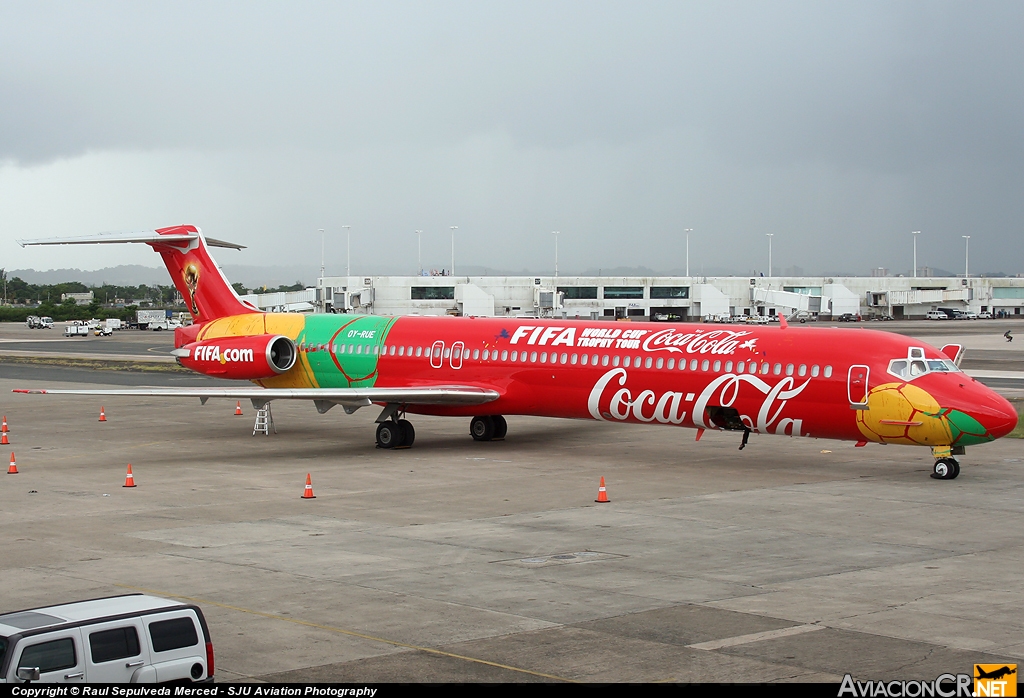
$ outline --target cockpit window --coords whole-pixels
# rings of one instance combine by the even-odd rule
[[[921,350],[917,348],[912,348],[907,359],[894,359],[889,363],[888,373],[908,381],[931,372],[940,372],[947,373],[960,371],[953,361],[946,359],[928,359],[918,358]]]

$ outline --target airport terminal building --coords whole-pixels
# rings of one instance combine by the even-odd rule
[[[1024,278],[900,277],[718,277],[389,276],[340,276],[319,278],[316,288],[292,293],[256,294],[245,297],[263,309],[279,311],[336,312],[387,315],[448,315],[569,318],[649,321],[692,321],[742,316],[798,316],[835,318],[848,313],[867,318],[889,316],[898,319],[924,318],[929,311],[938,309],[1017,316],[1024,312]]]

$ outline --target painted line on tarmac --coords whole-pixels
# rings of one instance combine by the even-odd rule
[[[209,605],[231,610],[327,631],[402,648],[470,662],[553,680],[571,683],[580,683],[572,679],[481,659],[379,637],[340,628],[297,619],[208,600],[190,597],[158,590],[154,590],[116,583],[115,586],[154,595],[182,599],[193,603]]]
[[[767,640],[796,635],[826,629],[827,626],[806,624],[775,630],[738,636],[712,641],[688,645],[687,648],[709,651]]]

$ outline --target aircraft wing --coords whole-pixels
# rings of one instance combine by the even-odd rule
[[[277,399],[300,400],[314,400],[321,411],[322,406],[337,404],[355,408],[377,403],[397,403],[407,405],[475,405],[490,402],[500,397],[497,391],[468,386],[436,386],[415,388],[325,388],[291,389],[247,387],[229,388],[143,388],[107,389],[13,389],[14,393],[101,396],[164,397],[198,397],[204,403],[211,398],[250,399],[256,407]]]

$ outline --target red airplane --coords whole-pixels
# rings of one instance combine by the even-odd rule
[[[199,389],[15,390],[24,393],[184,397],[249,399],[257,409],[279,399],[311,400],[321,414],[339,404],[348,412],[378,404],[376,440],[380,448],[409,447],[416,437],[408,413],[470,417],[470,435],[478,442],[504,438],[507,427],[503,415],[513,414],[680,426],[697,429],[697,440],[706,429],[742,431],[741,450],[751,432],[855,441],[928,446],[936,459],[931,477],[953,480],[960,472],[956,457],[967,447],[1007,435],[1018,423],[1012,404],[958,369],[963,347],[951,344],[938,350],[920,341],[892,333],[855,329],[789,327],[711,326],[678,323],[632,324],[596,321],[520,318],[385,317],[363,315],[266,313],[240,299],[210,256],[207,247],[242,247],[203,236],[198,228],[184,225],[140,233],[23,241],[22,245],[145,243],[160,253],[195,322],[175,331],[174,355],[182,366],[206,375],[252,382],[246,387]]]

